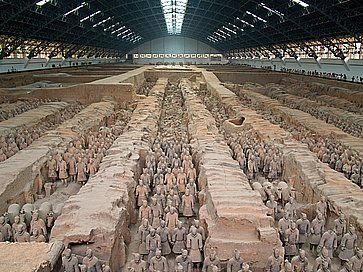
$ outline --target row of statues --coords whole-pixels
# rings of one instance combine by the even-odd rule
[[[12,103],[4,103],[0,104],[0,122],[11,118],[22,113],[27,111],[38,107],[41,105],[52,101],[49,99],[39,99],[33,98],[35,99],[29,99],[21,101],[17,101]]]
[[[16,153],[30,145],[31,143],[39,138],[47,131],[53,129],[58,125],[70,118],[83,109],[84,106],[77,103],[72,103],[71,105],[63,109],[56,113],[51,117],[49,117],[44,121],[33,126],[25,126],[14,131],[6,135],[0,135],[0,162],[5,160],[16,154]]]
[[[100,260],[95,256],[92,250],[93,249],[88,248],[85,253],[85,257],[82,258],[81,262],[78,257],[74,254],[72,254],[72,249],[68,248],[64,250],[62,260],[62,272],[111,272],[111,268],[107,265],[105,264],[101,264]]]
[[[70,182],[76,182],[82,185],[86,183],[88,179],[98,171],[101,162],[107,151],[122,131],[130,117],[130,110],[121,110],[116,112],[114,118],[116,122],[108,127],[102,127],[97,131],[90,131],[82,135],[76,140],[69,143],[65,153],[58,152],[48,158],[47,165],[47,180],[52,183],[59,179],[65,187]],[[38,186],[40,194],[42,190],[42,186]],[[46,186],[45,185],[46,195],[48,195]]]
[[[138,94],[148,96],[150,92],[150,91],[154,86],[156,83],[156,79],[151,78],[147,78],[143,84],[138,88],[137,93]]]
[[[318,255],[317,259],[314,265],[314,271],[331,271],[331,264],[325,266],[325,262],[320,262],[324,258],[330,258],[330,263],[334,253],[342,262],[342,271],[362,271],[363,267],[362,251],[357,246],[357,236],[352,225],[347,231],[347,223],[343,214],[335,220],[333,229],[325,230],[327,214],[327,203],[324,197],[316,204],[316,216],[310,223],[306,214],[301,212],[299,205],[296,201],[296,189],[282,181],[277,181],[282,173],[282,153],[273,142],[264,142],[254,130],[247,130],[233,136],[226,134],[220,126],[231,149],[233,158],[239,162],[241,168],[249,178],[252,187],[260,192],[261,197],[268,209],[268,215],[272,216],[276,221],[281,240],[284,247],[284,256],[280,256],[278,248],[270,258],[265,271],[308,271],[308,260],[304,248],[306,244],[310,245],[310,249]],[[203,99],[219,124],[223,123],[228,117],[224,108],[218,105],[218,101],[212,97],[206,98],[205,95]],[[357,155],[340,146],[340,153],[345,161],[356,161]],[[279,266],[271,266],[272,260],[279,260]],[[272,163],[271,170],[271,159],[274,155],[278,163]],[[268,170],[278,174],[271,177]],[[353,166],[353,172],[358,172]]]
[[[310,150],[316,154],[321,161],[328,164],[333,169],[344,174],[350,180],[361,187],[363,186],[363,160],[355,150],[353,150],[348,146],[344,145],[332,136],[323,137],[310,130],[305,127],[296,124],[282,119],[282,118],[263,106],[257,103],[252,103],[248,97],[240,93],[240,99],[245,102],[250,104],[252,108],[265,117],[268,120],[275,124],[279,125],[286,130],[292,133],[292,136],[297,140],[307,144]]]

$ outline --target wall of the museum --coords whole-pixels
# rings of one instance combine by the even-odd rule
[[[190,38],[179,36],[169,36],[156,39],[143,43],[131,51],[130,54],[136,54],[133,62],[137,64],[173,63],[178,63],[209,64],[216,64],[229,62],[222,57],[220,61],[215,61],[210,55],[220,54],[219,51],[203,42]]]
[[[353,77],[363,77],[363,60],[354,60],[352,59],[348,61],[348,68],[344,65],[342,60],[338,59],[320,59],[320,67],[314,59],[310,58],[302,59],[298,62],[293,58],[287,58],[283,61],[280,59],[276,58],[271,60],[263,59],[231,59],[230,62],[234,64],[243,64],[250,65],[255,68],[270,67],[274,70],[279,71],[286,69],[302,70],[314,72],[315,71],[324,73],[328,73],[345,74],[349,80]]]
[[[48,60],[44,58],[34,58],[29,60],[24,58],[14,59],[9,58],[0,60],[0,73],[4,73],[17,71],[21,71],[34,70],[55,68],[66,67],[72,67],[86,65],[104,64],[121,62],[121,59],[101,58],[92,58],[84,59],[86,58],[74,59],[69,59],[55,58]]]

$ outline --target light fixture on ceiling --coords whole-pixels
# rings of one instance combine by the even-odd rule
[[[161,0],[161,4],[163,11],[165,20],[167,27],[168,34],[173,35],[177,35],[181,34],[182,27],[187,6],[188,0]]]

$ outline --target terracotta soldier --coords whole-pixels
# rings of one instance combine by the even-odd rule
[[[77,170],[77,164],[76,160],[73,155],[71,155],[68,160],[68,162],[67,160],[68,166],[69,174],[71,182],[74,182],[76,180]]]
[[[148,190],[146,186],[144,184],[142,180],[139,180],[139,184],[136,188],[135,193],[137,200],[137,206],[141,207],[144,200],[148,201],[147,200],[148,194]]]
[[[7,157],[4,153],[3,149],[1,147],[0,150],[0,162],[2,162],[6,160],[7,158]]]
[[[188,256],[188,252],[185,248],[183,251],[182,249],[182,254],[176,257],[175,262],[176,265],[181,265],[182,269],[181,271],[184,272],[192,272],[192,260],[190,256]]]
[[[139,240],[140,244],[139,245],[139,254],[142,255],[147,255],[148,253],[146,246],[146,238],[149,234],[151,229],[151,227],[150,227],[147,219],[143,219],[142,223],[138,230]]]
[[[361,250],[362,249],[356,248],[356,253],[350,260],[351,264],[352,262],[352,267],[353,271],[359,271],[359,272],[363,271],[363,251]]]
[[[327,271],[330,271],[331,267],[331,258],[329,257],[329,253],[327,249],[325,248],[323,248],[319,257],[317,259],[316,257],[314,271],[316,271],[320,269],[325,269],[324,266],[330,270]],[[321,270],[324,271],[326,270]]]
[[[18,232],[20,232],[21,227],[24,226],[26,229],[26,224],[21,222],[19,216],[15,216],[14,219],[14,223],[12,225],[12,235],[13,239],[15,239],[15,235],[16,236]]]
[[[165,221],[161,220],[160,225],[157,230],[158,235],[160,236],[161,244],[161,251],[163,256],[169,255],[171,252],[170,244],[171,242],[171,237],[169,229],[166,226],[166,225]]]
[[[280,255],[279,249],[275,248],[272,255],[269,257],[267,263],[266,268],[266,272],[280,272],[284,264],[284,259]]]
[[[87,173],[91,176],[95,175],[98,169],[97,170],[96,164],[93,159],[94,158],[90,158],[89,161],[88,165],[87,166]]]
[[[187,234],[186,231],[185,226],[184,228],[181,221],[178,221],[177,226],[174,230],[173,232],[172,239],[173,246],[172,251],[176,254],[181,254],[183,249],[187,248],[186,247],[185,243]]]
[[[192,162],[190,160],[189,166],[190,164],[188,171],[186,172],[187,178],[189,181],[194,180],[196,180],[197,177],[196,170],[194,167]]]
[[[329,256],[332,260],[333,256],[333,252],[337,249],[337,236],[333,230],[327,230],[322,236],[318,247],[318,251],[319,251],[324,247],[328,250]]]
[[[30,242],[30,236],[28,232],[26,231],[26,227],[23,225],[21,225],[20,228],[17,233],[15,237],[14,238],[15,242],[20,242],[18,243],[26,242]]]
[[[194,180],[192,179],[187,183],[187,187],[185,188],[188,188],[190,192],[190,195],[194,196],[195,199],[197,196],[197,188]]]
[[[325,196],[322,196],[321,199],[316,205],[317,212],[320,212],[323,216],[324,220],[326,218],[327,214],[327,204]]]
[[[343,261],[348,262],[350,258],[352,258],[354,255],[354,251],[356,247],[357,243],[357,236],[355,232],[355,228],[352,226],[350,226],[349,230],[343,237],[341,243],[341,250],[338,257],[343,263]]]
[[[298,241],[299,248],[303,248],[302,247],[305,243],[310,232],[310,222],[307,218],[307,215],[304,213],[302,213],[301,218],[297,220],[296,224],[297,228],[299,231],[299,243]]]
[[[205,242],[206,237],[205,236],[205,231],[203,227],[201,226],[200,225],[199,220],[194,220],[193,224],[195,228],[196,228],[198,233],[201,234],[203,242],[204,240]]]
[[[296,218],[296,206],[295,201],[293,197],[290,197],[289,200],[290,201],[286,203],[284,209],[287,214],[288,214],[289,219],[294,220],[292,219]]]
[[[186,245],[189,252],[189,255],[192,261],[193,265],[197,265],[197,268],[199,268],[199,264],[202,263],[202,255],[201,253],[203,249],[203,242],[201,234],[197,232],[197,229],[193,226],[191,227],[191,231],[187,236],[187,240]]]
[[[151,222],[152,216],[152,212],[150,206],[148,206],[147,200],[143,200],[143,204],[142,205],[139,209],[139,220],[141,220],[141,222],[144,219],[150,220],[148,221]]]
[[[48,178],[52,181],[54,182],[56,180],[57,176],[57,171],[58,171],[57,167],[57,163],[55,159],[51,156],[50,156],[47,163],[48,173]]]
[[[79,266],[78,264],[78,260],[76,256],[72,254],[71,249],[65,249],[63,254],[62,261],[62,268],[64,271],[65,272],[80,272]]]
[[[63,185],[66,186],[68,185],[68,179],[67,164],[66,162],[62,157],[58,165],[59,175],[59,179],[61,180]]]
[[[77,167],[77,182],[78,182],[84,185],[86,183],[87,179],[86,172],[87,174],[87,169],[86,165],[82,159],[83,158],[79,158],[78,160]]]
[[[168,264],[166,259],[165,257],[161,255],[161,251],[160,250],[156,250],[156,255],[152,258],[151,258],[149,270],[151,271],[149,272],[169,272],[168,268]]]
[[[176,179],[173,173],[172,173],[170,168],[167,169],[167,174],[165,175],[165,179],[164,184],[166,184],[167,191],[169,192],[172,187],[174,183],[175,181],[176,183]]]
[[[148,253],[148,262],[150,263],[152,257],[154,257],[157,249],[161,249],[161,240],[159,235],[157,234],[155,229],[151,228],[149,233],[146,238],[146,249]]]
[[[291,221],[289,218],[287,213],[285,211],[284,216],[284,217],[279,220],[278,225],[278,229],[281,241],[285,241],[284,240],[285,231],[290,227]]]
[[[275,216],[277,212],[277,207],[278,205],[276,201],[275,202],[275,198],[274,195],[270,195],[269,198],[269,199],[266,203],[266,208],[267,206],[268,210],[267,216],[268,215],[275,219]]]
[[[311,234],[310,239],[310,248],[311,250],[315,250],[319,244],[321,237],[324,232],[324,228],[325,222],[323,218],[323,215],[319,212],[318,211],[316,218],[312,220],[310,231]]]
[[[297,272],[306,272],[310,271],[308,269],[309,264],[308,259],[306,256],[306,254],[305,250],[300,249],[299,251],[299,255],[292,258],[292,263],[291,261],[292,267],[292,271]]]
[[[0,219],[0,233],[2,234],[4,242],[5,241],[10,241],[12,237],[12,230],[11,226],[7,223],[4,216],[1,216]]]
[[[334,229],[337,236],[337,240],[338,246],[340,245],[341,241],[341,240],[343,236],[346,232],[347,223],[345,217],[346,216],[342,213],[341,212],[339,218],[334,221]]]
[[[153,228],[158,228],[160,225],[160,221],[163,213],[161,205],[159,204],[155,198],[152,198],[152,202],[150,207],[151,209],[151,224]]]
[[[182,202],[181,209],[183,213],[183,216],[188,217],[192,217],[194,214],[194,196],[191,195],[189,189],[186,189],[185,194],[182,198]]]
[[[144,183],[145,185],[150,186],[151,179],[150,175],[145,167],[144,169],[143,167],[143,172],[140,177],[140,178]]]
[[[241,270],[243,266],[243,261],[240,255],[240,252],[236,249],[235,248],[234,255],[231,259],[230,258],[227,264],[227,272],[237,272]]]
[[[167,213],[165,217],[165,221],[168,228],[172,233],[174,229],[175,229],[178,223],[178,213],[177,215],[176,210],[173,206],[170,211],[170,212]]]
[[[165,208],[165,204],[166,200],[165,199],[165,195],[162,193],[161,188],[157,188],[156,190],[156,194],[153,195],[155,196],[153,196],[162,207],[163,209]]]
[[[37,211],[35,211],[32,216],[32,218],[30,224],[30,234],[33,234],[33,232],[36,228],[38,230],[39,234],[39,235],[43,235],[46,236],[47,234],[47,229],[45,223],[43,219],[39,218],[39,215]]]
[[[185,193],[187,181],[185,180],[187,179],[182,167],[180,167],[177,177],[177,182],[178,188],[180,193]]]
[[[214,249],[211,249],[210,253],[209,254],[205,259],[203,265],[202,272],[212,272],[212,266],[217,266],[217,267],[220,271],[221,267],[220,261],[219,259],[216,255],[216,253]]]
[[[286,255],[288,259],[291,260],[291,258],[297,254],[297,246],[299,239],[299,231],[296,227],[296,223],[292,222],[290,228],[285,231],[285,257]]]
[[[85,265],[87,269],[87,271],[94,272],[102,272],[101,268],[101,264],[97,257],[94,256],[92,250],[87,248],[86,255],[83,259],[83,265]]]
[[[46,240],[44,236],[45,235],[38,233],[41,232],[37,229],[35,229],[33,230],[33,234],[34,235],[30,236],[30,242],[46,242]]]
[[[147,272],[147,264],[146,262],[142,260],[140,254],[135,253],[132,255],[134,255],[133,259],[130,263],[129,267],[129,271],[136,272]]]

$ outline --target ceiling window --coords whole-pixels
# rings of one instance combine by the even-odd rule
[[[168,34],[173,35],[177,35],[181,34],[185,13],[188,1],[189,0],[161,0],[161,4],[163,11],[165,20],[167,27]]]

